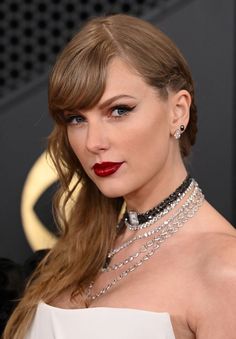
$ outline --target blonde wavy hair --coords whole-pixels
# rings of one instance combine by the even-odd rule
[[[190,121],[180,141],[180,150],[183,157],[187,156],[195,140],[197,129],[197,118],[193,83],[187,63],[172,41],[154,26],[143,20],[133,17],[119,14],[105,17],[100,17],[90,20],[74,38],[68,44],[59,56],[50,76],[49,89],[49,111],[55,122],[55,127],[49,138],[48,151],[53,161],[59,176],[60,186],[55,196],[53,204],[55,219],[60,228],[60,236],[56,244],[36,270],[24,295],[11,317],[4,332],[3,339],[23,339],[30,325],[38,304],[42,299],[45,303],[50,303],[64,292],[70,290],[72,298],[78,294],[82,294],[88,283],[93,280],[104,263],[108,251],[116,235],[115,228],[123,201],[121,197],[112,199],[103,195],[85,173],[78,159],[73,152],[68,141],[66,126],[63,117],[64,111],[72,111],[76,109],[87,109],[93,107],[100,99],[105,89],[107,72],[107,67],[112,58],[118,57],[131,64],[148,84],[158,89],[163,98],[168,97],[168,90],[177,91],[184,89],[190,93],[192,100],[190,111]],[[74,203],[69,218],[66,218],[66,206],[81,182],[82,188]],[[71,189],[71,180],[76,177],[76,182]]]

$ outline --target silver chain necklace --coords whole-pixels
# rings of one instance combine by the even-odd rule
[[[113,257],[114,255],[118,253],[122,250],[126,248],[134,242],[141,239],[146,238],[161,230],[164,227],[170,222],[171,222],[173,218],[177,216],[178,213],[180,213],[180,210],[178,210],[172,217],[165,221],[164,221],[162,225],[156,227],[152,230],[150,232],[150,230],[142,234],[135,236],[121,245],[116,248],[112,249],[108,254],[107,256],[109,259]],[[187,204],[191,196],[195,197],[193,196],[198,193],[196,192],[199,190],[200,190],[196,181],[194,179],[193,182],[191,184],[191,188],[195,187],[194,188],[194,190],[192,194],[188,199],[186,202]],[[156,222],[159,218],[154,221]]]
[[[139,224],[136,226],[131,224],[126,220],[125,219],[125,224],[129,230],[134,231],[146,228],[153,224],[165,215],[175,208],[188,192],[192,189],[194,181],[194,179],[193,178],[190,184],[186,190],[181,194],[178,197],[178,198],[169,205],[162,211],[157,214],[152,218],[148,221],[144,222],[143,224]],[[119,224],[117,227],[119,228]]]
[[[155,237],[151,241],[150,246],[146,246],[152,248],[146,251],[148,252],[142,256],[142,258],[133,264],[130,265],[127,269],[123,271],[111,281],[103,288],[99,292],[92,294],[92,290],[94,285],[93,281],[91,282],[86,291],[86,293],[88,300],[93,301],[102,295],[106,293],[120,281],[130,273],[134,271],[153,256],[153,255],[160,247],[161,243],[163,243],[166,239],[170,237],[178,231],[189,219],[193,217],[200,207],[204,201],[204,196],[198,187],[198,193],[193,199],[193,194],[189,197],[188,205],[187,202],[180,208],[181,213],[179,213],[177,218],[174,222],[170,222],[162,231],[160,235]]]
[[[159,235],[154,234],[161,232],[160,231],[164,232],[168,228],[170,224],[175,224],[179,219],[180,214],[185,213],[185,209],[191,210],[191,206],[195,206],[194,205],[198,199],[201,199],[202,195],[202,194],[199,188],[196,188],[196,189],[182,207],[172,216],[166,221],[162,223],[163,224],[159,226],[150,231],[148,236],[140,235],[139,239],[141,239],[149,237],[152,235],[156,235],[154,237],[153,239],[148,241],[143,245],[140,247],[138,251],[122,261],[112,265],[108,265],[106,268],[102,268],[100,272],[109,272],[115,270],[116,270],[127,264],[137,258],[143,253],[144,253],[152,246],[154,242],[159,240]]]

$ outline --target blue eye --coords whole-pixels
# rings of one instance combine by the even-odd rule
[[[127,105],[118,105],[112,108],[112,117],[118,117],[118,118],[126,115],[135,108],[133,107],[131,107]]]
[[[73,115],[69,116],[66,116],[65,119],[66,124],[73,125],[78,125],[84,122],[85,122],[85,118],[79,115]]]

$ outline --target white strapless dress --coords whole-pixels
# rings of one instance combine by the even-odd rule
[[[170,317],[168,313],[159,313],[133,309],[120,308],[100,307],[84,309],[63,309],[51,306],[41,302],[38,306],[35,316],[25,339],[175,339]]]

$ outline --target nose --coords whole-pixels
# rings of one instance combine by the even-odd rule
[[[101,122],[95,121],[97,122],[90,123],[88,124],[86,142],[86,146],[89,152],[96,153],[96,154],[103,151],[108,149],[109,147],[108,134],[105,124]]]

